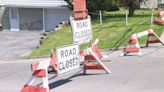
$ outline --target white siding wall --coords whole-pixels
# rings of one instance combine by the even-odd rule
[[[146,9],[157,8],[158,6],[158,1],[156,0],[143,0],[140,4],[140,8]]]
[[[163,4],[164,2],[164,0],[158,0],[159,5],[160,4]]]

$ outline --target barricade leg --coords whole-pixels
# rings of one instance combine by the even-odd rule
[[[96,55],[97,54],[93,53],[91,48],[86,49],[92,54],[101,66],[105,69],[108,74],[111,73],[109,69],[104,65]]]
[[[31,77],[27,83],[25,84],[21,90],[21,92],[49,92],[48,76],[48,70],[47,69],[50,63],[50,59],[43,61],[38,63],[32,64],[32,69],[33,73]],[[35,82],[33,81],[36,81],[36,77],[38,79],[40,79],[41,77],[43,85],[41,86],[35,85],[37,86],[31,85]]]
[[[42,69],[44,70],[39,70],[34,72],[30,79],[23,87],[21,91],[22,92],[49,92],[48,79],[48,75],[47,70],[46,70]],[[36,79],[37,78],[42,78],[43,84],[43,86],[36,86],[32,85],[33,83]]]

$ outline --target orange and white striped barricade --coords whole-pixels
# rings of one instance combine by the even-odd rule
[[[88,10],[86,8],[86,0],[74,0],[73,3],[74,4],[73,7],[73,16],[75,20],[86,19],[88,16]]]
[[[147,40],[146,47],[148,47],[150,43],[161,43],[163,46],[164,44],[163,42],[153,30],[149,30],[149,32]]]
[[[157,15],[158,19],[159,18],[161,19],[154,20],[154,23],[157,24],[164,24],[164,11],[159,11]]]
[[[103,55],[97,46],[97,44],[99,41],[97,38],[96,40],[92,45],[92,47],[88,48],[81,53],[82,57],[83,55],[85,59],[83,70],[83,73],[86,74],[86,70],[104,70],[108,73],[111,73],[109,69],[104,65],[100,59],[104,58],[103,57]],[[94,62],[91,62],[92,61]]]
[[[127,45],[126,46],[123,50],[123,51],[120,55],[120,56],[124,56],[128,54],[129,53],[133,53],[131,52],[136,53],[137,51],[138,55],[142,56],[140,55],[142,55],[140,46],[137,38],[137,34],[132,34],[134,35],[131,35]]]
[[[50,57],[51,57],[49,66],[48,67],[48,72],[57,72],[57,60],[56,56],[52,53]],[[40,62],[35,63],[31,64],[31,71],[33,72],[37,70],[37,66],[38,67]]]
[[[51,57],[50,64],[48,68],[48,72],[57,72],[57,59],[56,54],[55,56],[52,52]]]
[[[33,68],[34,71],[31,77],[27,83],[25,84],[21,90],[21,92],[49,92],[48,76],[48,74],[47,69],[50,63],[50,59],[48,59],[40,62],[39,61],[38,67],[37,65],[36,69]],[[37,78],[41,78],[43,82],[43,85],[41,86],[36,85],[32,85]]]
[[[155,33],[152,29],[150,29],[136,34],[132,34],[130,37],[129,41],[127,45],[123,50],[123,51],[120,55],[120,56],[124,56],[129,53],[136,52],[137,52],[139,56],[142,56],[141,50],[138,40],[138,38],[145,36],[148,36],[147,43],[146,44],[147,48],[149,44],[152,43],[161,43],[163,46],[164,44],[162,41]],[[156,37],[156,39],[151,40],[150,37]]]

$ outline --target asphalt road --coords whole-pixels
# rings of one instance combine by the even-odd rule
[[[49,80],[50,92],[164,92],[164,46],[163,46],[157,45],[159,46],[153,46],[146,48],[142,48],[143,56],[141,57],[135,55],[137,54],[128,55],[130,56],[119,57],[120,52],[122,51],[114,51],[114,52],[106,50],[106,54],[108,54],[109,58],[103,62],[110,70],[112,72],[111,74],[107,74],[106,75],[104,71],[87,71],[87,75],[83,75],[81,69],[77,69],[76,71],[69,73],[65,75],[61,75],[57,77],[53,74],[49,74]],[[8,61],[0,61],[0,92],[20,92],[20,90],[26,82],[30,78],[31,74],[30,69],[30,65],[32,62],[36,62],[44,59],[32,59],[30,60]],[[38,83],[41,81],[37,82]]]
[[[9,31],[5,32],[0,32],[0,60],[1,58],[4,59],[10,58],[11,59],[19,57],[35,49],[37,49],[35,48],[39,45],[39,41],[41,36],[40,33],[42,32],[36,32],[38,31],[32,32],[28,31],[14,32]]]

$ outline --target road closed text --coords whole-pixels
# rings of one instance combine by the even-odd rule
[[[79,64],[78,58],[73,58],[71,59],[70,59],[65,62],[60,62],[58,67],[59,67],[60,72],[61,71],[75,66]]]
[[[79,52],[79,48],[78,45],[71,45],[69,46],[61,47],[57,48],[57,52],[58,64],[58,73],[61,74],[72,70],[80,67],[79,60],[79,54],[78,56]]]
[[[88,19],[80,20],[76,20],[78,21],[71,19],[71,25],[73,32],[73,39],[74,43],[78,43],[79,44],[88,42],[92,39],[92,35],[91,22],[90,17],[86,18]]]

